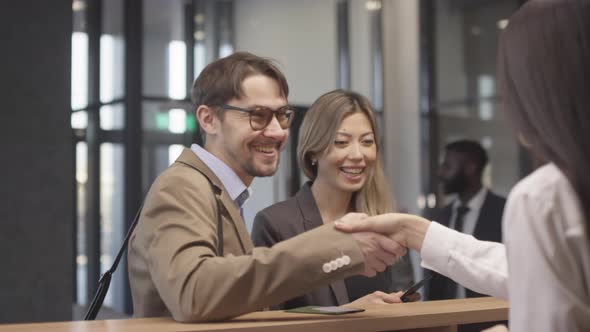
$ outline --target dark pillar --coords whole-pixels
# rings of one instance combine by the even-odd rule
[[[126,230],[130,226],[142,201],[142,142],[142,67],[143,41],[142,0],[126,0],[124,5],[126,54],[125,63],[125,80],[126,104],[125,122],[126,126],[124,135],[125,151],[125,212]],[[125,313],[132,314],[132,306],[130,294],[126,294]],[[119,273],[126,273],[127,269],[126,259],[119,269]],[[126,285],[125,289],[129,293],[128,279],[125,278]]]
[[[74,152],[70,119],[70,81],[72,14],[72,2],[66,1],[6,0],[0,4],[0,29],[3,33],[0,61],[1,70],[0,81],[1,108],[0,115],[0,223],[0,323],[34,321],[70,320],[72,315],[74,243]]]

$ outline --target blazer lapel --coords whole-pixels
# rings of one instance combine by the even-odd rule
[[[323,221],[318,207],[313,196],[311,189],[311,182],[307,182],[296,195],[297,202],[299,206],[300,212],[303,218],[304,229],[307,231],[323,225]],[[340,280],[330,283],[329,286],[337,301],[338,305],[342,305],[350,302],[349,297],[344,280]]]
[[[235,203],[230,197],[228,193],[224,190],[221,196],[221,200],[222,204],[228,213],[236,231],[239,235],[240,242],[245,254],[248,252],[254,247],[251,238],[245,226],[245,222],[242,218],[240,214],[239,210]]]
[[[243,220],[236,205],[231,199],[225,188],[219,179],[214,173],[192,150],[185,148],[176,161],[187,165],[195,169],[208,178],[217,190],[216,195],[220,196],[220,201],[234,227],[240,241],[240,245],[245,253],[253,248],[253,244],[246,228]],[[219,212],[223,215],[223,211]]]
[[[297,202],[299,206],[300,212],[303,218],[303,222],[305,231],[308,231],[323,225],[321,215],[311,191],[311,182],[306,182],[296,195]]]
[[[473,236],[479,239],[487,241],[501,242],[501,235],[501,231],[495,233],[494,229],[502,230],[500,227],[496,228],[497,223],[501,223],[502,213],[498,213],[494,207],[493,204],[491,191],[487,190],[486,196],[482,205],[480,211],[473,234]],[[498,235],[500,238],[496,238],[496,233],[500,233]],[[499,209],[500,211],[503,209]]]

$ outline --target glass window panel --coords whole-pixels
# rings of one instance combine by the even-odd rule
[[[219,53],[220,58],[225,57],[231,55],[234,51],[232,44],[228,43],[223,43],[221,46],[220,44]]]
[[[71,115],[71,125],[73,129],[86,129],[88,125],[88,115],[87,111],[76,111],[78,112],[73,112]]]
[[[438,103],[444,103],[471,100],[475,100],[481,97],[480,79],[485,76],[492,83],[489,97],[495,97],[496,55],[499,34],[506,23],[506,19],[518,8],[520,1],[510,0],[478,2],[444,0],[445,1],[435,1],[435,36],[436,41],[435,60],[436,76],[436,92]]]
[[[173,144],[175,145],[170,145],[168,148],[168,162],[170,166],[180,155],[184,148],[184,146],[179,144]]]
[[[188,103],[182,103],[174,106],[183,106],[183,108],[173,107],[170,103],[162,102],[143,102],[143,126],[144,130],[152,131],[151,130],[164,132],[175,133],[195,132],[195,119],[193,114],[187,114],[186,109],[190,109],[193,107]]]
[[[86,31],[86,0],[72,0],[73,22],[72,44],[71,55],[71,109],[77,109],[85,108],[88,103],[88,37]]]
[[[144,12],[143,17],[143,94],[149,96],[180,98],[186,97],[186,80],[178,77],[186,75],[186,53],[184,25],[184,0],[163,1],[159,0],[144,0],[143,5]]]
[[[481,120],[489,120],[493,119],[495,107],[493,99],[496,95],[495,86],[495,82],[494,78],[490,75],[481,75],[478,79],[478,96],[479,116]]]
[[[168,114],[169,114],[169,118],[168,129],[171,133],[185,133],[187,126],[187,122],[186,111],[183,109],[171,109]]]
[[[194,49],[194,77],[196,78],[204,68],[206,65],[206,49],[204,43],[196,43]]]
[[[185,145],[179,144],[174,144],[170,145],[166,144],[144,144],[144,176],[147,181],[146,183],[147,187],[143,190],[147,190],[156,177],[175,161],[182,151]]]
[[[86,31],[86,7],[87,5],[86,0],[72,0],[73,22],[73,31]]]
[[[435,14],[434,44],[436,48],[433,52],[435,56],[435,88],[437,100],[434,101],[435,110],[438,114],[438,140],[441,159],[445,144],[458,139],[471,139],[480,142],[489,153],[490,163],[483,176],[484,182],[498,192],[505,195],[519,178],[519,151],[516,139],[507,129],[511,127],[498,109],[500,99],[497,93],[496,80],[496,58],[499,32],[505,27],[506,19],[518,8],[520,1],[510,0],[478,2],[444,0],[434,2]]]
[[[167,68],[168,74],[168,97],[175,99],[185,99],[187,94],[186,89],[187,84],[186,81],[186,45],[184,41],[173,40],[168,45],[168,64]]]
[[[84,32],[76,31],[72,33],[72,52],[71,85],[71,109],[78,109],[85,108],[88,104],[88,35]]]
[[[87,281],[87,259],[85,246],[86,210],[86,185],[88,176],[87,161],[87,144],[84,142],[80,142],[76,144],[75,157],[76,155],[76,184],[77,196],[76,200],[77,206],[77,248],[76,257],[77,303],[82,305],[86,304],[87,294],[87,289],[86,285]]]
[[[371,11],[376,10],[377,6],[374,1],[368,1],[354,0],[348,2],[349,28],[349,35],[350,77],[355,77],[350,82],[350,88],[362,94],[370,99],[373,93],[371,84],[372,82],[371,43],[370,32],[371,34],[370,17]]]
[[[125,118],[124,120],[125,112],[124,105],[120,103],[118,104],[106,105],[100,108],[100,125],[101,129],[106,130],[122,130],[125,126]]]
[[[218,21],[216,18],[217,11],[215,7],[216,1],[205,0],[207,1],[195,1],[194,14],[194,30],[193,34],[194,40],[194,70],[193,77],[197,77],[204,67],[214,59],[217,58],[217,50],[215,50],[216,45],[220,44],[217,37],[219,33],[218,25]]]
[[[143,105],[143,118],[142,118],[144,130],[152,130],[163,131],[168,129],[168,120],[167,109],[163,107],[161,103],[153,102],[144,102]]]
[[[125,71],[124,64],[124,49],[125,45],[124,41],[123,18],[123,6],[124,2],[119,0],[102,0],[102,26],[103,32],[101,36],[100,43],[100,98],[101,102],[107,102],[124,97],[124,91],[125,79],[124,75]]]
[[[103,143],[100,147],[100,211],[101,219],[100,223],[101,235],[101,254],[100,259],[101,273],[104,273],[111,265],[122,243],[126,231],[124,219],[124,148],[122,144]],[[124,311],[124,278],[127,278],[126,273],[115,273],[113,278],[110,289],[105,299],[104,304],[120,312]]]
[[[190,133],[195,133],[197,130],[197,125],[196,116],[194,111],[190,111],[192,112],[188,112],[186,119],[186,131]]]
[[[348,12],[348,21],[347,19],[348,32],[349,80],[350,81],[349,88],[362,94],[370,100],[377,111],[383,110],[383,67],[381,34],[382,28],[381,22],[382,12],[382,4],[381,0],[372,1],[360,0],[347,0]],[[338,31],[339,35],[346,32]],[[337,19],[342,20],[339,16]]]

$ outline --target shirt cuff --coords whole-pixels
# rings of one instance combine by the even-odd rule
[[[425,236],[420,253],[421,255],[421,267],[438,272],[444,271],[448,266],[450,259],[451,250],[456,246],[454,239],[456,239],[458,232],[433,221],[430,223]]]

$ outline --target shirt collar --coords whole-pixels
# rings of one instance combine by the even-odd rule
[[[222,183],[231,199],[235,202],[237,197],[245,190],[247,190],[250,198],[252,194],[252,189],[246,186],[235,172],[235,171],[214,155],[197,144],[192,144],[191,149],[219,179]]]
[[[487,192],[488,191],[486,187],[482,186],[482,188],[468,201],[467,206],[468,208],[469,206],[470,211],[476,210],[480,210],[483,205]],[[457,197],[454,202],[453,205],[453,209],[457,209],[458,207],[462,205],[461,200]]]

